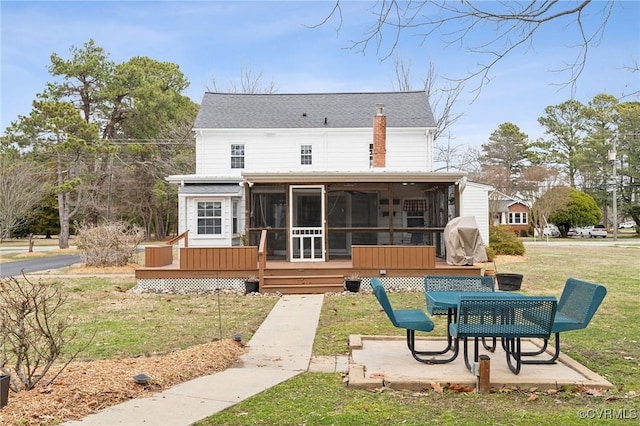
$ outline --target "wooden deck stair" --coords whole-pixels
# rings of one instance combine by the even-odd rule
[[[270,275],[265,275],[263,283],[261,287],[261,292],[268,293],[272,293],[279,292],[283,294],[318,294],[330,292],[342,292],[344,289],[343,283],[344,279],[344,275],[328,274],[319,274],[313,275],[288,273],[290,274]]]

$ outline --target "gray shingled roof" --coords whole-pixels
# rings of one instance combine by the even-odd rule
[[[372,121],[376,111],[376,104],[380,103],[384,105],[384,112],[387,117],[387,127],[436,127],[425,91],[415,92],[347,93],[292,94],[243,94],[205,93],[193,129],[220,128],[230,129],[237,128],[372,128]]]
[[[194,194],[221,195],[223,194],[240,195],[242,188],[237,184],[219,184],[215,185],[211,184],[203,184],[185,185],[179,187],[179,192],[183,194]]]

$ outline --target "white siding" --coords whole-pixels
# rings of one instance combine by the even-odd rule
[[[493,188],[487,185],[479,184],[472,182],[467,182],[466,186],[461,196],[461,216],[474,216],[485,246],[489,245],[489,219],[488,215],[489,209],[489,203],[488,198],[489,192],[493,190]]]
[[[187,229],[187,222],[188,216],[187,207],[188,199],[184,194],[179,194],[178,199],[178,234],[184,233]],[[184,246],[184,240],[180,240],[179,244],[180,248]],[[190,231],[190,233],[194,231]]]
[[[428,142],[424,132],[420,134],[416,132],[393,132],[389,131],[387,135],[387,148],[386,169],[390,171],[408,171],[412,170],[421,171],[431,171],[427,156]]]
[[[252,130],[214,131],[198,131],[196,151],[196,175],[211,175],[239,176],[243,171],[260,172],[313,171],[369,171],[369,147],[373,139],[372,129],[333,129],[329,131],[324,129],[288,129],[261,131]],[[431,156],[432,144],[431,135],[426,133],[425,129],[388,129],[386,145],[387,149],[385,170],[394,171],[431,171]],[[230,163],[231,144],[243,144],[245,148],[245,169],[231,169]],[[302,165],[300,159],[300,145],[312,145],[312,165]]]

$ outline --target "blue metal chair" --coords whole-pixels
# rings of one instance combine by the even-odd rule
[[[607,291],[604,286],[573,278],[569,278],[566,282],[559,301],[551,332],[555,335],[555,351],[549,359],[541,360],[527,360],[522,362],[526,364],[552,364],[556,362],[560,353],[560,333],[568,331],[586,328],[606,295]],[[539,351],[522,353],[525,356],[533,356],[541,354],[547,349],[548,339],[545,339],[543,347]]]
[[[434,324],[428,316],[420,309],[393,309],[386,292],[379,278],[372,278],[371,285],[375,296],[389,319],[394,326],[398,328],[406,329],[406,333],[407,345],[413,356],[417,361],[425,363],[440,363],[449,362],[455,358],[445,360],[427,359],[421,358],[420,355],[430,355],[439,354],[441,352],[417,351],[415,347],[415,331],[429,332],[433,330]]]

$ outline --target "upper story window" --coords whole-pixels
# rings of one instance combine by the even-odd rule
[[[197,231],[198,235],[222,235],[222,202],[220,201],[197,202]]]
[[[312,146],[310,145],[301,145],[300,154],[301,152],[301,165],[311,165],[312,163]]]
[[[373,150],[374,144],[372,143],[370,144],[369,145],[369,167],[372,168],[373,166],[373,154],[374,148]]]
[[[525,212],[509,212],[508,217],[508,224],[513,225],[527,224],[528,222],[527,213]]]
[[[245,149],[244,144],[231,144],[231,169],[243,169],[245,166]]]

